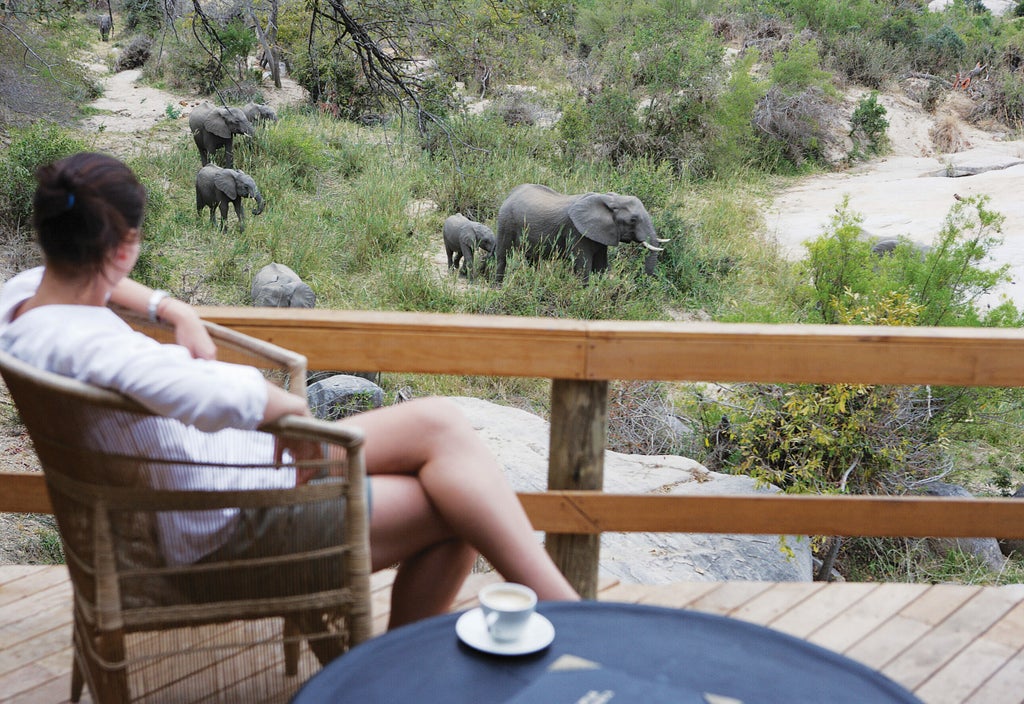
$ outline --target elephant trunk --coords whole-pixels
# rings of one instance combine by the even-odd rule
[[[264,208],[265,203],[263,198],[259,192],[254,194],[254,198],[256,202],[256,206],[253,211],[253,215],[258,215],[262,213]]]

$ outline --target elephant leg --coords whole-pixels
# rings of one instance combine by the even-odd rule
[[[232,144],[229,140],[225,146],[225,156],[226,168],[233,168],[233,157]]]
[[[453,260],[453,255],[454,253],[452,249],[446,246],[446,254],[447,258],[448,268],[450,270],[455,268],[456,264]]]
[[[591,261],[592,261],[591,270],[594,272],[601,272],[607,270],[607,247],[602,245],[594,248]]]
[[[506,261],[507,253],[505,248],[499,247],[495,253],[495,283],[499,285],[503,282],[507,260]]]
[[[221,230],[227,230],[228,207],[228,203],[226,200],[222,200],[219,204],[219,208],[221,216]]]
[[[244,231],[245,222],[244,209],[242,205],[241,197],[233,202],[235,212],[237,217],[239,221],[239,228]]]
[[[472,245],[464,245],[462,247],[462,255],[464,263],[464,269],[469,280],[472,281],[473,277],[473,268],[474,258]]]
[[[211,203],[210,208],[210,225],[212,226],[216,224],[216,218],[217,206]]]

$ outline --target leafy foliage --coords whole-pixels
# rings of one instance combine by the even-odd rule
[[[878,154],[884,149],[887,143],[886,132],[888,128],[888,122],[885,118],[886,110],[878,101],[876,93],[871,93],[860,100],[851,117],[851,129],[850,134],[854,141],[855,147],[855,153]]]

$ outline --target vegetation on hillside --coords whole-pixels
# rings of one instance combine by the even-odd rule
[[[151,194],[138,276],[195,303],[247,304],[250,277],[271,260],[287,264],[315,289],[322,307],[645,320],[697,316],[726,321],[917,325],[1020,326],[1022,314],[1009,304],[984,312],[974,302],[1006,278],[1006,270],[986,268],[984,256],[997,242],[1000,217],[981,199],[956,204],[931,250],[923,255],[907,243],[880,260],[861,235],[857,214],[844,208],[800,263],[787,262],[758,237],[763,197],[791,175],[838,167],[885,151],[887,121],[875,91],[902,86],[927,109],[933,110],[957,73],[984,64],[987,80],[973,84],[974,119],[1019,131],[1024,120],[1024,11],[994,18],[979,2],[958,0],[940,14],[915,1],[741,0],[734,2],[565,0],[391,0],[381,3],[257,0],[236,4],[179,4],[171,15],[143,0],[120,0],[113,39],[153,83],[237,105],[265,97],[257,55],[267,47],[312,97],[236,148],[236,167],[254,176],[269,205],[245,230],[222,233],[195,216],[193,181],[198,162],[190,136],[184,134],[168,149],[131,158]],[[1015,432],[1024,417],[1017,392],[849,385],[805,386],[739,385],[711,394],[705,388],[613,384],[610,438],[624,451],[683,452],[719,470],[748,473],[792,491],[907,492],[953,468],[973,467],[972,484],[1003,493],[1024,482]],[[543,183],[563,192],[608,191],[637,195],[651,212],[659,236],[671,239],[654,277],[644,276],[638,245],[610,250],[610,271],[583,283],[558,259],[533,267],[514,259],[501,289],[437,273],[442,220],[454,211],[491,224],[507,192],[523,182]],[[92,96],[89,80],[66,80],[92,26],[86,4],[43,2],[28,8],[12,2],[0,28],[34,49],[7,57],[3,70],[30,77],[53,109],[2,113],[6,148],[0,155],[0,222],[10,270],[33,261],[26,222],[35,166],[82,147],[103,148],[102,139],[77,133],[68,106]],[[545,410],[546,385],[536,380],[392,377],[385,384],[426,393],[469,393]],[[667,432],[663,420],[671,413],[690,420],[695,434],[687,443]],[[841,99],[851,85],[869,89],[853,107]],[[969,462],[967,448],[986,448]]]

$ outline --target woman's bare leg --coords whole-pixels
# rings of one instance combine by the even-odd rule
[[[411,556],[425,549],[424,536],[438,543],[455,538],[476,548],[506,579],[530,585],[542,600],[575,599],[579,598],[536,538],[532,526],[496,460],[477,435],[457,406],[441,398],[422,399],[364,413],[343,422],[362,428],[366,435],[365,451],[367,470],[374,478],[373,516],[371,526],[373,563],[383,562],[413,546]],[[417,492],[402,483],[399,490],[390,483],[403,477],[415,479],[429,510],[418,504]],[[402,530],[404,525],[413,526],[410,530]]]
[[[450,530],[434,509],[415,477],[377,474],[373,479],[373,507],[370,530],[372,570],[376,571],[398,564],[398,571],[392,587],[389,629],[429,616],[446,613],[475,562],[477,552],[469,544],[452,536]]]

